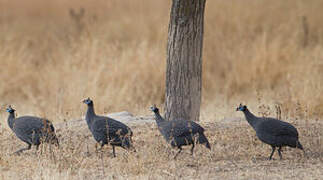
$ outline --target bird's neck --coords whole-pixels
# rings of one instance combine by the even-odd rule
[[[7,122],[8,122],[8,126],[12,129],[13,129],[13,127],[15,116],[14,112],[9,114]]]
[[[247,108],[246,110],[242,112],[244,113],[246,119],[251,126],[255,129],[255,127],[258,121],[258,117],[257,117],[251,113]]]
[[[92,105],[88,105],[88,107],[86,115],[86,121],[89,126],[91,123],[92,118],[95,116],[96,116],[94,109],[93,103]]]
[[[161,116],[159,112],[155,112],[155,119],[158,125],[163,122],[166,120]]]

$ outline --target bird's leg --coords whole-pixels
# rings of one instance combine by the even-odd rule
[[[19,154],[24,151],[26,150],[30,150],[31,148],[31,144],[28,144],[28,147],[24,148],[21,149],[15,152],[14,154]]]
[[[272,150],[271,154],[269,158],[269,160],[271,160],[273,155],[275,151],[275,146],[272,146]]]
[[[116,157],[115,152],[115,146],[113,144],[112,148],[113,146],[113,156]]]
[[[193,155],[193,151],[195,146],[195,143],[193,141],[191,151],[191,155]]]
[[[280,157],[280,160],[282,160],[281,147],[281,145],[278,149],[278,153]]]
[[[176,159],[178,155],[182,150],[181,146],[180,148],[179,146],[179,150],[174,157],[174,159]]]

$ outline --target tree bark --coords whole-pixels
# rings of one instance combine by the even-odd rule
[[[206,0],[173,0],[172,3],[170,18],[168,33],[167,54],[166,83],[165,120],[169,120],[177,118],[184,118],[188,120],[197,121],[199,120],[200,113],[202,76],[202,54],[203,44],[204,22],[204,13]]]

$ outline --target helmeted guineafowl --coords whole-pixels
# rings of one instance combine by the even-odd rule
[[[160,115],[159,110],[154,104],[151,108],[151,111],[153,111],[155,115],[155,119],[159,130],[160,132],[163,136],[166,141],[171,144],[172,147],[177,147],[179,150],[175,156],[174,157],[175,160],[177,156],[182,150],[182,146],[188,145],[192,145],[191,152],[192,156],[193,155],[193,151],[196,143],[200,144],[204,144],[208,149],[211,149],[210,145],[208,141],[208,140],[204,134],[204,128],[202,127],[198,124],[192,121],[190,121],[183,119],[176,119],[168,121],[167,121]]]
[[[292,125],[286,122],[281,121],[277,119],[266,117],[257,117],[254,115],[248,110],[247,106],[240,104],[238,108],[237,106],[237,111],[241,111],[244,113],[245,117],[248,122],[256,132],[257,137],[263,142],[272,146],[272,151],[269,157],[269,161],[272,157],[277,146],[278,148],[278,153],[280,157],[280,159],[282,159],[281,148],[284,146],[288,146],[293,148],[297,148],[302,149],[305,155],[305,152],[301,144],[298,139],[298,132],[296,128]]]
[[[36,145],[37,150],[39,146],[39,145],[44,142],[50,143],[59,146],[59,142],[57,136],[56,138],[55,130],[53,125],[49,120],[42,118],[30,116],[24,116],[16,118],[15,117],[15,109],[14,109],[10,106],[6,109],[9,114],[7,122],[8,122],[8,125],[16,135],[19,139],[28,144],[28,148],[23,148],[15,152],[15,153],[19,154],[23,151],[31,149],[31,145]]]
[[[88,107],[85,120],[86,120],[88,126],[94,138],[101,145],[101,149],[105,144],[111,144],[113,148],[113,156],[116,157],[115,152],[115,146],[119,146],[125,149],[131,149],[135,150],[132,145],[132,140],[131,140],[133,133],[129,127],[121,122],[118,121],[111,118],[102,116],[98,116],[95,114],[93,101],[89,98],[88,98],[83,101],[83,103],[87,104]]]

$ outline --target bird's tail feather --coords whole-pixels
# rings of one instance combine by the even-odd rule
[[[199,133],[198,141],[196,141],[200,144],[204,144],[207,148],[211,150],[211,147],[208,141],[208,140],[202,132],[200,135]]]
[[[303,147],[299,141],[296,142],[296,147],[302,150],[304,150]]]
[[[131,150],[135,152],[136,152],[136,150],[133,146],[132,142],[131,137],[125,137],[122,141],[122,147],[126,149]]]
[[[307,157],[307,155],[303,147],[299,141],[297,139],[296,146],[296,147],[302,150],[304,154],[305,157]]]

